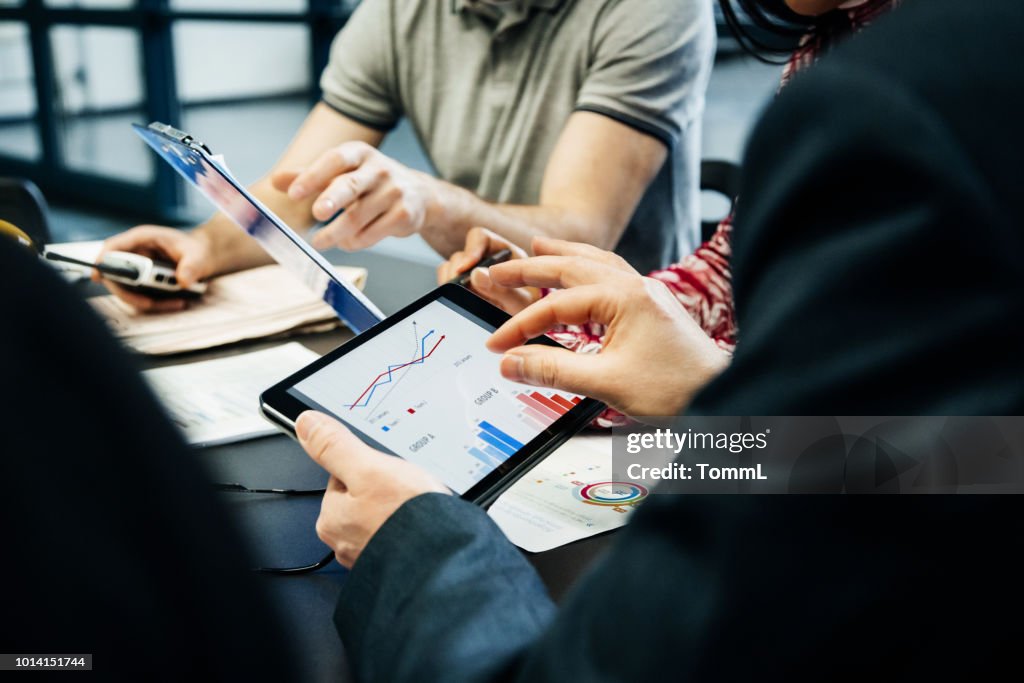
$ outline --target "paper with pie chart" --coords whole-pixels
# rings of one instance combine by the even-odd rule
[[[578,540],[623,526],[635,508],[649,493],[645,487],[631,482],[616,482],[612,480],[612,437],[608,435],[578,435],[569,440],[500,496],[490,508],[489,514],[513,543],[530,552],[543,552]]]
[[[499,371],[500,356],[486,351],[484,344],[493,328],[447,300],[439,299],[426,305],[416,313],[297,384],[290,392],[321,407],[384,448],[427,469],[455,492],[463,494],[583,399],[569,393],[535,389],[503,379]]]

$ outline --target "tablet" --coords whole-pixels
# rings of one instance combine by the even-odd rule
[[[267,253],[325,301],[345,324],[358,335],[384,318],[383,313],[357,288],[338,277],[327,260],[243,187],[205,145],[186,133],[165,124],[154,122],[145,127],[133,123],[133,129],[157,154],[231,219],[260,243]]]
[[[590,422],[604,408],[600,402],[568,393],[536,388],[509,381],[499,374],[500,356],[485,349],[486,340],[509,316],[461,286],[446,284],[263,393],[259,399],[263,415],[294,437],[294,422],[304,410],[315,409],[341,420],[369,445],[420,465],[461,497],[485,506],[533,465]],[[545,336],[530,343],[559,345]]]

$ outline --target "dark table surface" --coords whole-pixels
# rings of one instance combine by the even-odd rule
[[[268,576],[264,578],[290,633],[295,636],[301,659],[307,669],[306,679],[318,681],[349,681],[344,651],[333,625],[332,614],[346,571],[335,563],[317,573],[293,577]],[[250,494],[224,493],[225,501],[247,537],[259,566],[293,566],[313,563],[330,551],[317,538],[313,527],[320,507],[320,496],[297,498]],[[251,488],[322,488],[327,477],[290,438],[281,435],[197,450],[215,482],[240,483]],[[433,267],[382,254],[329,252],[327,256],[332,263],[364,266],[370,271],[365,293],[387,314],[393,313],[436,285]],[[604,534],[543,553],[528,555],[557,601],[609,543],[611,534]],[[250,352],[278,345],[282,340],[245,342],[217,349],[145,360],[148,367],[162,367]],[[345,329],[326,333],[295,336],[294,340],[321,354],[334,348],[353,336]]]

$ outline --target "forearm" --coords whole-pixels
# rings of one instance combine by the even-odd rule
[[[597,214],[551,203],[529,206],[491,203],[480,198],[471,192],[440,180],[434,180],[434,192],[431,209],[422,232],[424,239],[437,251],[446,257],[462,248],[467,232],[474,227],[484,226],[530,252],[532,237],[539,235],[591,244],[606,249],[613,249],[625,227],[625,222],[613,220]]]
[[[430,179],[432,197],[422,237],[446,258],[463,247],[467,232],[474,227],[485,227],[529,251],[533,237],[540,235],[612,249],[617,245],[644,194],[667,158],[668,150],[660,140],[603,115],[582,111],[572,114],[548,160],[536,205],[512,205],[487,202],[469,191],[436,179]]]
[[[218,274],[233,272],[271,263],[272,259],[254,238],[230,219],[226,214],[219,212],[194,230],[195,236],[209,241],[214,262],[214,272]],[[314,222],[310,211],[311,201],[297,202],[290,200],[285,193],[280,192],[272,186],[268,176],[250,186],[249,191],[288,225],[303,234]]]

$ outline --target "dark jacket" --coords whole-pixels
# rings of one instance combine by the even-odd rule
[[[139,376],[135,361],[117,345],[101,320],[46,266],[9,239],[0,239],[0,480],[0,649],[7,654],[94,654],[93,670],[103,680],[285,680],[295,672],[286,634],[249,569],[252,565],[231,521],[214,496],[208,479]]]
[[[336,621],[358,679],[383,681],[596,680],[987,680],[1008,663],[1018,669],[1020,581],[1014,559],[1024,536],[1024,518],[1016,496],[731,496],[654,496],[644,504],[607,554],[556,611],[532,569],[479,509],[435,493],[409,501],[382,527],[354,567],[338,605]],[[1024,315],[1020,113],[1024,108],[1024,6],[1017,0],[908,0],[901,8],[797,78],[769,109],[751,139],[735,231],[735,291],[741,339],[732,367],[697,398],[693,412],[724,415],[1020,415],[1024,409]]]

